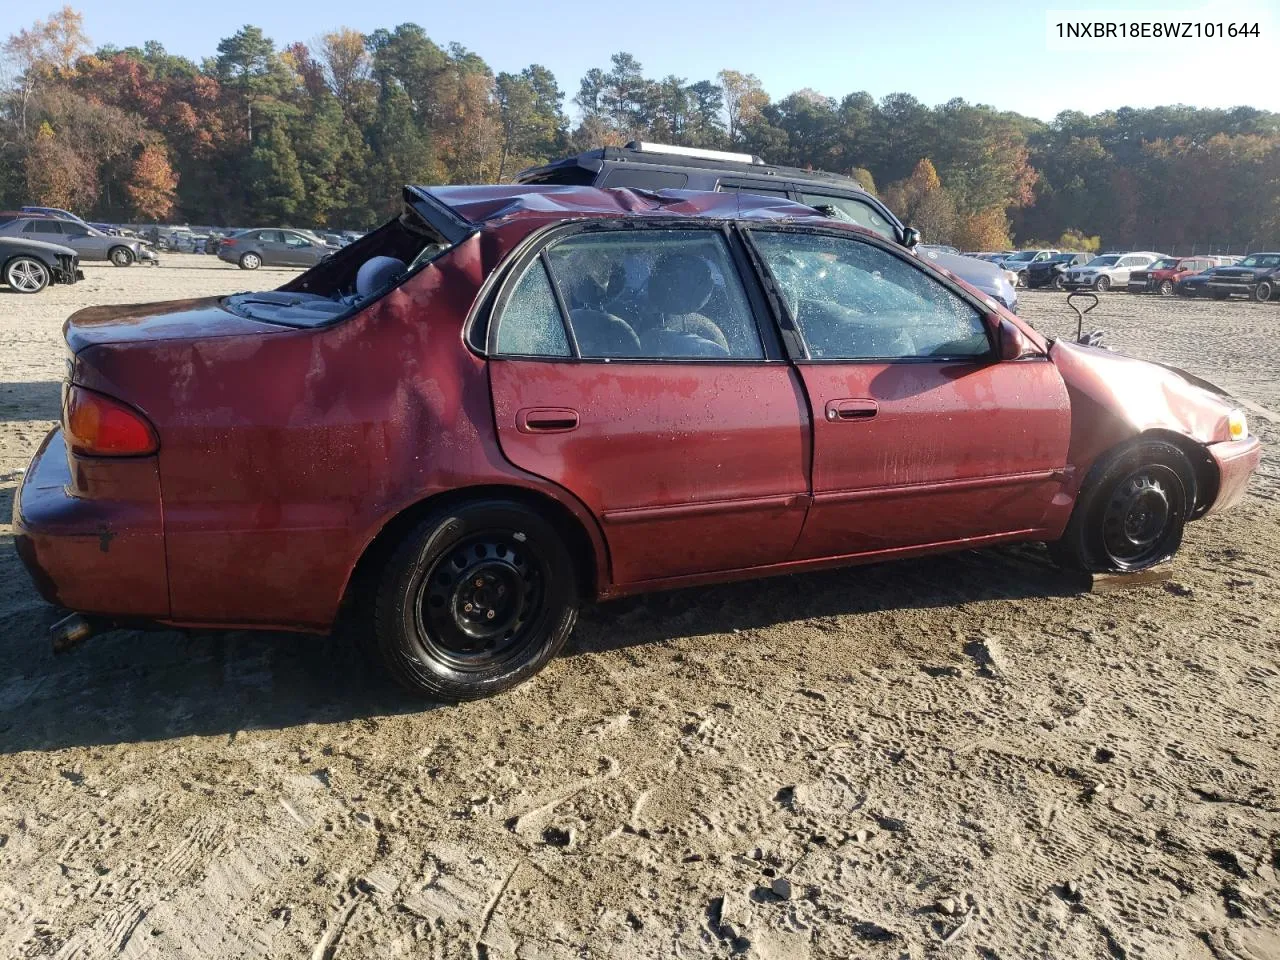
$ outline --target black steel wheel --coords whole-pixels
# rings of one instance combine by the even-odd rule
[[[511,501],[491,500],[464,504],[427,518],[404,540],[385,566],[375,601],[375,636],[378,655],[394,678],[409,689],[440,699],[461,700],[482,697],[513,687],[541,669],[566,642],[577,616],[578,590],[575,564],[555,526],[526,506]]]
[[[1171,442],[1154,439],[1139,439],[1100,458],[1086,479],[1062,539],[1050,545],[1051,554],[1060,565],[1072,569],[1096,572],[1137,572],[1171,559],[1181,545],[1185,523],[1195,503],[1195,474],[1185,453]]]

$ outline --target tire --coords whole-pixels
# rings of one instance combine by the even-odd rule
[[[261,266],[262,262],[261,258],[258,254],[251,252],[246,252],[240,257],[238,262],[241,269],[248,270],[256,270]]]
[[[1159,294],[1164,297],[1168,297],[1174,295],[1174,284],[1172,280],[1166,279],[1160,283],[1158,290]]]
[[[1027,280],[1025,272],[1020,272],[1015,275],[1015,288],[1021,289],[1027,287]]]
[[[1053,278],[1051,284],[1054,290],[1061,291],[1065,289],[1065,283],[1064,278],[1060,275],[1058,275]]]
[[[1104,455],[1092,469],[1081,491],[1062,539],[1049,545],[1051,556],[1060,567],[1080,572],[1135,572],[1147,569],[1172,558],[1181,544],[1185,522],[1195,502],[1194,470],[1182,450],[1165,440],[1139,439]]]
[[[127,267],[133,264],[135,258],[133,252],[127,247],[121,246],[111,247],[108,253],[108,259],[114,266],[121,267]]]
[[[26,256],[18,256],[7,262],[4,268],[4,281],[12,292],[23,294],[32,294],[40,292],[48,286],[52,275],[48,266],[38,259]]]
[[[1273,292],[1272,284],[1268,281],[1262,281],[1255,287],[1253,296],[1256,301],[1265,303],[1270,300]]]
[[[478,699],[512,688],[542,669],[566,642],[578,617],[579,589],[572,556],[553,524],[520,503],[503,500],[483,500],[444,509],[426,518],[400,543],[381,572],[374,602],[373,644],[378,658],[396,681],[413,692],[446,701]]]
[[[1095,290],[1099,292],[1105,292],[1109,290],[1111,286],[1111,279],[1105,275],[1100,275],[1096,280],[1094,286]]]

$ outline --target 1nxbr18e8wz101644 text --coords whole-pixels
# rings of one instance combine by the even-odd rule
[[[1133,39],[1137,38],[1168,39],[1232,38],[1262,37],[1261,22],[1215,22],[1185,20],[1181,21],[1076,21],[1058,22],[1052,25],[1059,39]]]

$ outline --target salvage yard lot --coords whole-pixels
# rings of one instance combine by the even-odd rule
[[[79,306],[197,296],[279,284],[293,271],[242,272],[213,258],[166,253],[160,269],[88,267],[86,283],[29,297],[0,295],[0,956],[265,958],[754,956],[779,958],[1020,957],[1275,958],[1280,950],[1280,306],[1107,295],[1090,318],[1119,350],[1180,366],[1233,392],[1268,448],[1249,495],[1237,510],[1193,524],[1167,584],[1095,594],[1053,570],[1040,547],[1011,548],[671,593],[587,609],[565,654],[513,694],[459,706],[428,706],[400,695],[340,637],[112,632],[55,661],[46,634],[55,614],[38,599],[13,555],[8,513],[22,470],[58,414],[62,319]],[[1022,313],[1049,334],[1075,330],[1062,293],[1024,293]]]

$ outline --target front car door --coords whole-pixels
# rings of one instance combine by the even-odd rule
[[[736,238],[720,227],[637,225],[633,222],[570,227],[516,263],[497,297],[488,333],[489,375],[501,449],[511,462],[568,490],[599,518],[608,546],[614,583],[634,583],[785,561],[799,535],[807,508],[810,430],[807,406],[795,369],[786,362]]]
[[[990,320],[978,302],[889,243],[813,228],[759,227],[747,232],[777,295],[814,419],[812,505],[793,559],[845,556],[933,545],[979,544],[1007,537],[1033,538],[1064,481],[1070,426],[1070,405],[1063,381],[1048,357],[1002,362],[996,357]]]
[[[282,251],[286,264],[296,266],[312,266],[320,259],[319,248],[310,240],[298,234],[287,231],[281,231],[283,243]]]

